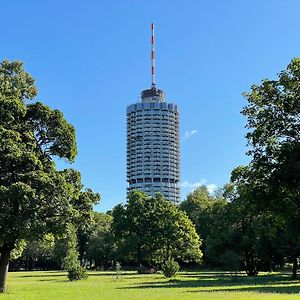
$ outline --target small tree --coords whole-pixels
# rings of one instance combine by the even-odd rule
[[[178,271],[179,271],[180,267],[178,263],[172,258],[172,259],[167,260],[162,266],[162,271],[165,277],[170,278],[176,276]]]
[[[77,240],[76,231],[73,225],[69,224],[64,242],[66,243],[66,252],[62,262],[62,268],[66,270],[77,268],[78,265],[80,265],[79,260],[79,256],[77,248]]]
[[[88,275],[86,271],[83,267],[79,265],[79,262],[77,265],[73,265],[72,267],[68,269],[68,274],[67,276],[70,281],[76,281],[89,278],[88,277]]]

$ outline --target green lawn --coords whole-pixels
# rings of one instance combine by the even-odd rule
[[[13,272],[9,273],[8,284],[8,292],[0,296],[0,300],[15,300],[22,299],[41,300],[48,299],[63,300],[67,299],[72,300],[98,299],[105,300],[125,300],[137,299],[141,300],[170,299],[174,300],[179,299],[197,299],[206,300],[231,299],[229,300],[242,299],[300,299],[300,281],[290,281],[290,274],[277,273],[267,274],[263,274],[256,278],[250,278],[242,276],[232,279],[229,274],[220,272],[181,272],[175,279],[167,280],[161,274],[149,275],[138,275],[132,272],[125,272],[120,278],[116,278],[115,272],[89,272],[89,279],[77,282],[69,282],[66,277],[66,273],[62,272]]]

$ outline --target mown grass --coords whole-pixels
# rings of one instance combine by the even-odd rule
[[[190,299],[213,300],[228,299],[232,300],[239,299],[300,299],[300,281],[290,281],[290,274],[286,274],[282,273],[262,274],[256,278],[251,278],[246,276],[240,275],[234,278],[227,273],[221,272],[182,272],[174,279],[165,279],[161,274],[149,275],[138,275],[133,272],[124,272],[118,279],[114,272],[89,272],[89,279],[77,282],[68,282],[65,272],[38,272],[13,272],[9,273],[8,284],[8,290],[6,294],[0,295],[0,300],[30,300],[43,300],[47,299],[64,300],[94,300],[98,299],[105,300],[126,300],[131,299],[141,300],[170,299],[175,300]]]

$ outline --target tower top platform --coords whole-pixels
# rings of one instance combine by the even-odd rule
[[[165,94],[163,90],[156,88],[156,86],[154,85],[149,89],[143,90],[141,93],[141,99],[143,103],[146,102],[163,102],[165,97]]]

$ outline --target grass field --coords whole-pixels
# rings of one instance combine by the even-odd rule
[[[290,281],[290,274],[277,273],[267,274],[263,274],[255,278],[240,276],[236,278],[232,278],[229,274],[220,272],[182,272],[174,279],[165,279],[161,274],[149,275],[138,275],[132,272],[125,272],[117,279],[114,272],[89,272],[89,279],[77,282],[69,282],[66,277],[66,273],[62,272],[13,272],[9,273],[8,284],[8,290],[6,294],[0,295],[0,300],[16,300],[20,299],[29,300],[41,300],[48,299],[63,300],[67,299],[72,300],[94,300],[98,299],[105,300],[120,300],[137,299],[141,300],[170,299],[174,300],[179,299],[192,299],[211,300],[228,299],[232,300],[239,299],[300,299],[300,281]]]

